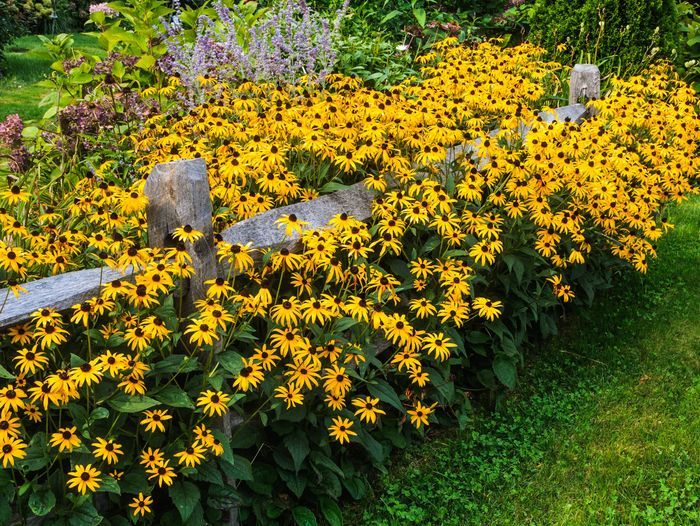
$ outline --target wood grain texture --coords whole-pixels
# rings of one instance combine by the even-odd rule
[[[223,265],[216,266],[211,217],[212,211],[205,162],[199,159],[170,162],[156,166],[146,182],[146,191],[150,201],[147,209],[150,246],[162,247],[171,244],[170,235],[175,228],[188,224],[204,233],[204,239],[190,248],[198,274],[190,287],[191,298],[203,297],[205,281],[219,275],[228,276],[228,268]],[[261,250],[280,250],[284,248],[294,251],[300,248],[299,236],[286,237],[283,230],[276,223],[279,218],[293,213],[301,220],[308,222],[307,228],[324,228],[335,215],[344,213],[365,221],[371,217],[371,207],[375,194],[360,182],[347,188],[310,201],[277,208],[235,224],[220,235],[227,243],[244,245],[250,243],[253,248]],[[23,285],[29,291],[16,300],[11,293],[0,315],[0,329],[25,321],[37,309],[49,306],[62,310],[96,295],[100,284],[100,269],[88,269],[42,279]],[[574,104],[539,114],[543,122],[563,121],[580,122],[588,113],[584,104]],[[448,151],[448,161],[453,161],[463,155],[470,155],[481,163],[487,162],[479,153],[479,141],[472,144],[458,145]],[[122,274],[105,267],[102,283],[118,278]],[[8,295],[8,289],[1,289],[0,301]],[[522,130],[527,133],[529,127]]]
[[[194,311],[194,302],[206,296],[205,281],[215,278],[217,273],[212,221],[212,206],[206,165],[203,159],[182,160],[156,165],[147,179],[144,191],[149,200],[147,207],[148,231],[149,247],[167,247],[176,245],[171,235],[175,229],[187,225],[203,233],[203,237],[193,243],[184,243],[192,259],[191,265],[194,269],[194,275],[183,284],[184,301],[183,305],[184,315]]]
[[[47,307],[51,307],[59,311],[65,311],[74,305],[95,297],[99,294],[101,286],[117,279],[128,279],[131,275],[129,271],[124,273],[107,267],[102,267],[65,273],[27,283],[22,286],[28,291],[17,298],[5,288],[0,291],[0,301],[7,299],[4,306],[0,312],[0,330],[26,321],[34,311]]]
[[[569,92],[569,104],[574,105],[582,99],[589,100],[600,99],[600,84],[601,76],[598,66],[591,64],[576,64],[572,70],[570,79]]]

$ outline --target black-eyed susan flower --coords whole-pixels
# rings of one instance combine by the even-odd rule
[[[133,515],[136,517],[140,515],[143,517],[146,513],[150,513],[153,500],[151,496],[146,496],[141,492],[139,492],[138,496],[133,498],[131,504],[130,502],[129,507],[133,508]]]
[[[197,406],[202,408],[205,414],[209,416],[215,416],[213,415],[221,416],[228,412],[228,404],[231,399],[230,395],[228,395],[220,391],[216,391],[206,390],[199,395],[197,402]]]
[[[292,384],[288,384],[280,386],[275,389],[275,398],[279,398],[285,402],[288,409],[295,407],[303,403],[304,397],[299,388]]]
[[[205,452],[206,452],[205,448],[197,443],[194,443],[187,447],[181,452],[175,453],[174,457],[178,459],[178,463],[190,467],[194,467],[198,465],[203,461]]]
[[[411,423],[417,428],[425,425],[426,427],[429,423],[429,417],[432,413],[437,403],[427,406],[423,405],[420,401],[417,401],[412,409],[410,409],[406,412],[409,414]]]
[[[0,458],[2,458],[2,464],[3,468],[7,468],[8,464],[13,467],[16,459],[21,459],[26,457],[26,452],[27,444],[17,438],[8,436],[0,440]]]
[[[148,480],[157,479],[158,487],[162,487],[163,485],[170,486],[172,485],[177,476],[173,468],[169,464],[169,459],[159,464],[158,464],[146,470],[146,473],[149,475]]]
[[[154,449],[150,447],[143,450],[140,457],[139,463],[149,469],[162,464],[164,457],[162,452],[158,448]]]
[[[144,412],[144,418],[140,421],[140,425],[144,425],[147,432],[157,432],[155,431],[165,432],[165,421],[172,419],[172,415],[168,414],[168,410],[148,410]]]
[[[346,418],[336,417],[332,419],[332,424],[329,428],[329,433],[331,437],[342,444],[347,442],[348,444],[352,436],[356,436],[358,434],[352,430],[353,422]]]
[[[91,464],[85,465],[76,464],[74,471],[70,471],[68,474],[69,478],[67,482],[68,488],[75,488],[82,494],[89,492],[87,491],[93,492],[99,489],[101,481],[100,477],[101,473],[98,469],[93,468]]]
[[[79,447],[81,443],[80,437],[77,433],[77,427],[74,426],[69,428],[59,428],[56,433],[52,433],[50,440],[50,445],[59,448],[59,452],[67,451],[70,452],[77,447]]]
[[[481,316],[491,321],[500,316],[503,305],[501,301],[493,300],[483,297],[476,297],[472,303],[472,308]]]
[[[116,464],[118,461],[118,455],[123,455],[124,453],[120,444],[111,439],[107,440],[97,437],[96,442],[92,443],[93,453],[98,459],[104,459],[109,464]]]
[[[354,414],[360,417],[360,421],[365,421],[369,423],[376,423],[379,415],[383,415],[387,414],[383,410],[379,408],[379,398],[373,398],[369,396],[365,396],[364,398],[356,398],[352,400],[352,405],[356,407],[357,409]]]

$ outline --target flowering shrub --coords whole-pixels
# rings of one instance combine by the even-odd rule
[[[513,386],[530,330],[555,331],[557,305],[592,295],[625,262],[644,272],[656,241],[671,225],[664,219],[664,204],[697,192],[700,127],[694,91],[662,65],[636,78],[615,81],[612,94],[594,104],[597,115],[582,123],[545,123],[535,117],[544,97],[556,89],[558,64],[541,61],[542,50],[526,45],[506,50],[489,43],[473,48],[458,47],[450,38],[422,58],[422,75],[383,93],[365,89],[353,79],[332,75],[325,87],[247,83],[231,87],[203,77],[197,80],[211,94],[205,103],[179,115],[169,107],[130,136],[139,172],[113,158],[74,184],[34,187],[30,170],[0,195],[5,201],[0,266],[9,282],[97,262],[140,271],[133,281],[106,282],[99,297],[73,307],[65,316],[45,308],[3,337],[0,443],[4,491],[0,511],[51,516],[52,521],[119,521],[125,514],[158,524],[221,524],[226,508],[239,502],[243,522],[280,523],[287,511],[299,522],[310,521],[307,502],[331,522],[339,511],[333,501],[345,491],[357,499],[366,493],[366,466],[383,464],[388,452],[443,418],[467,425],[471,393]],[[302,218],[286,215],[278,223],[288,236],[301,235],[302,250],[256,253],[251,246],[230,245],[218,237],[217,254],[229,274],[209,282],[208,293],[188,318],[180,312],[177,282],[192,273],[187,247],[203,235],[185,224],[173,232],[174,248],[145,249],[143,180],[157,162],[202,156],[208,163],[217,231],[270,208],[362,181],[377,192],[368,223],[339,213],[324,230],[308,231]],[[480,159],[448,154],[448,147],[480,138]],[[145,96],[177,99],[178,80],[146,91]],[[220,417],[233,412],[244,419],[229,439],[224,435]],[[533,127],[523,139],[524,122]]]
[[[227,8],[221,0],[215,4],[216,17],[214,21],[206,15],[201,15],[198,20],[194,42],[177,14],[166,26],[167,35],[165,41],[168,51],[161,62],[161,66],[168,73],[179,77],[183,85],[187,87],[190,100],[201,101],[201,85],[197,78],[206,77],[215,81],[226,82],[246,80],[257,82],[295,83],[301,78],[317,82],[323,81],[332,70],[336,57],[333,40],[337,37],[341,20],[347,8],[349,1],[337,12],[334,22],[322,17],[312,10],[304,0],[285,0],[274,5],[271,11],[255,10],[255,6]]]

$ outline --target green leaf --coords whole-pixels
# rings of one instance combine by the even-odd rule
[[[336,321],[335,326],[335,332],[343,332],[349,329],[360,322],[350,317],[343,317]]]
[[[92,504],[90,500],[84,500],[79,507],[74,507],[68,520],[68,524],[71,526],[98,526],[103,520],[103,519]]]
[[[333,193],[340,190],[344,190],[349,188],[349,186],[343,184],[335,181],[332,181],[325,184],[319,191],[322,194],[329,193]]]
[[[34,514],[38,516],[43,516],[48,514],[54,507],[56,503],[56,499],[54,494],[49,487],[40,487],[35,489],[29,499],[29,507]]]
[[[196,359],[185,355],[173,354],[153,364],[151,371],[146,375],[149,376],[167,373],[186,373],[191,372],[197,369],[198,363]]]
[[[174,504],[178,510],[182,519],[183,523],[187,524],[187,520],[194,510],[200,499],[200,493],[198,487],[193,483],[186,481],[176,481],[169,489],[169,494]]]
[[[524,265],[521,259],[516,256],[512,254],[507,254],[502,257],[511,273],[512,271],[515,275],[519,285],[522,281],[525,269]]]
[[[93,421],[104,419],[108,418],[110,414],[109,410],[104,407],[96,407],[90,414],[90,420]]]
[[[238,494],[234,488],[227,486],[214,486],[208,489],[208,495],[207,504],[214,509],[223,510],[227,510],[235,507],[239,500]]]
[[[325,496],[322,496],[319,503],[322,514],[330,526],[342,526],[343,524],[342,513],[337,503],[333,500]]]
[[[314,514],[308,507],[298,506],[293,509],[292,514],[295,522],[297,526],[317,526],[317,522]]]
[[[416,20],[421,27],[425,27],[426,21],[426,17],[427,17],[425,9],[421,8],[416,8],[414,9],[413,10],[413,14]]]
[[[144,55],[136,62],[135,66],[141,69],[148,70],[152,69],[156,62],[156,58],[151,55]]]
[[[11,380],[15,380],[13,379],[16,377],[9,372],[1,365],[0,366],[0,378]]]
[[[45,467],[49,461],[49,448],[47,439],[44,432],[40,432],[33,435],[28,448],[25,450],[26,456],[18,462],[18,466],[27,471],[36,471]]]
[[[103,476],[99,487],[96,492],[112,493],[116,494],[121,495],[121,491],[120,486],[117,480],[110,476]]]
[[[285,445],[290,453],[294,462],[295,471],[299,471],[301,465],[310,452],[308,439],[305,433],[299,429],[297,429],[290,434],[285,436],[283,440]]]
[[[391,405],[402,413],[404,412],[403,406],[398,396],[392,387],[384,379],[375,380],[367,386],[369,392],[373,397],[378,398],[382,401]]]
[[[502,383],[510,389],[514,388],[517,376],[517,369],[512,357],[500,354],[499,353],[495,358],[492,367],[494,373],[500,382]]]
[[[380,25],[384,25],[385,24],[394,18],[401,15],[402,11],[398,10],[394,10],[389,13],[381,20]]]
[[[120,393],[108,401],[109,405],[118,412],[127,413],[133,413],[140,412],[160,404],[158,400],[145,396],[130,396],[124,393]]]
[[[177,407],[182,408],[195,409],[194,404],[186,392],[181,389],[177,386],[172,384],[167,386],[156,394],[153,395],[155,399],[170,407]]]
[[[215,359],[224,369],[235,376],[237,376],[240,372],[243,367],[242,356],[237,353],[233,351],[227,351],[217,355]]]

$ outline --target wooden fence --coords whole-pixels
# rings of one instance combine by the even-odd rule
[[[171,243],[171,234],[177,228],[187,224],[204,233],[204,237],[188,247],[193,260],[194,276],[186,281],[181,292],[184,296],[184,310],[191,311],[194,301],[204,297],[206,292],[204,282],[217,276],[226,277],[230,269],[217,262],[212,223],[212,208],[208,178],[204,159],[176,161],[157,165],[146,180],[145,193],[149,200],[146,211],[149,247],[163,247]],[[231,244],[250,245],[258,257],[267,250],[299,250],[301,246],[298,234],[288,238],[276,223],[279,218],[291,214],[308,223],[307,228],[318,229],[325,228],[336,214],[346,213],[362,221],[370,219],[372,202],[376,194],[365,187],[364,183],[357,183],[347,188],[309,201],[276,208],[235,224],[221,233],[222,240]],[[69,272],[33,281],[23,285],[27,292],[15,297],[9,289],[0,289],[0,302],[4,302],[0,315],[0,330],[27,321],[33,312],[43,308],[65,311],[78,304],[98,296],[104,285],[115,280],[128,280],[134,278],[131,270],[123,272],[107,267]],[[570,81],[569,105],[539,115],[544,122],[562,121],[579,122],[587,116],[588,108],[578,100],[598,98],[600,94],[600,74],[596,65],[578,65],[573,68]],[[485,162],[484,156],[479,154],[479,141],[449,148],[446,163],[468,154],[479,163]],[[228,437],[236,423],[235,418],[223,418],[222,426]],[[237,525],[237,509],[232,509],[226,522],[231,526]],[[528,133],[528,127],[521,130],[523,137]]]
[[[149,200],[147,215],[149,247],[166,247],[173,229],[187,224],[204,233],[204,237],[193,245],[191,252],[195,274],[189,281],[185,294],[190,308],[193,301],[204,296],[204,282],[217,276],[226,276],[229,270],[216,261],[212,224],[212,208],[205,162],[201,159],[175,161],[157,165],[147,179],[145,192]],[[372,200],[376,195],[361,182],[347,188],[309,201],[276,208],[235,224],[221,233],[222,240],[234,244],[249,244],[259,254],[268,249],[277,250],[284,248],[294,251],[300,249],[298,236],[286,237],[275,222],[281,217],[291,214],[308,223],[308,228],[324,228],[336,214],[346,213],[362,220],[370,219]],[[62,311],[97,296],[104,285],[114,280],[130,279],[131,271],[123,272],[107,267],[68,272],[23,284],[27,292],[16,297],[7,289],[0,289],[0,302],[5,301],[0,313],[0,330],[27,321],[33,312],[47,307]],[[571,75],[569,105],[541,115],[544,121],[579,121],[586,116],[586,105],[578,103],[580,98],[600,97],[600,74],[596,65],[579,65],[574,66]],[[479,142],[452,147],[448,152],[448,162],[463,154],[479,159]]]

